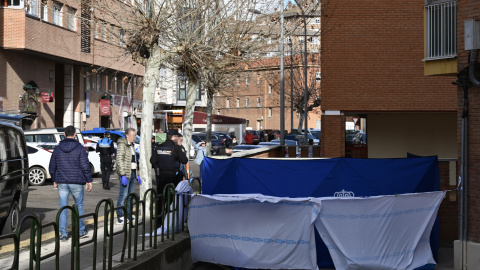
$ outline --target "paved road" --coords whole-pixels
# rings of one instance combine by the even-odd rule
[[[29,214],[38,214],[42,220],[42,224],[46,224],[55,221],[58,209],[59,209],[58,192],[53,186],[53,182],[48,181],[42,186],[29,186],[30,191],[26,210],[22,213],[22,217]],[[107,198],[111,198],[116,206],[118,196],[120,181],[116,174],[112,173],[110,180],[110,190],[103,190],[102,185],[101,174],[97,175],[93,180],[93,190],[89,193],[85,192],[84,203],[84,213],[94,213],[98,202],[103,199]],[[4,256],[9,256],[13,248],[12,240],[7,240],[0,241],[0,258]],[[22,225],[21,244],[22,247],[27,248],[30,237],[29,231],[30,223]],[[53,227],[44,228],[42,237],[44,241],[53,241],[54,238]],[[198,177],[199,167],[192,160],[190,163],[190,168],[194,175]],[[86,219],[87,230],[92,227],[93,221]],[[139,185],[135,184],[135,191],[138,195],[139,189]],[[69,197],[69,205],[73,204],[73,198]],[[153,188],[157,185],[153,179]],[[103,217],[98,218],[103,220]],[[103,228],[103,223],[100,224]]]

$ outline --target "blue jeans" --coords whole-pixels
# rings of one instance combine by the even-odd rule
[[[84,185],[76,184],[64,184],[58,183],[59,200],[60,208],[68,205],[69,194],[71,194],[78,208],[79,214],[80,216],[84,214],[83,202],[84,196]],[[69,210],[65,209],[60,216],[59,223],[59,229],[61,236],[68,236],[67,227],[67,219]],[[85,225],[82,217],[79,222],[79,233],[82,234],[85,229]]]
[[[131,175],[130,179],[127,180],[127,186],[123,186],[122,183],[121,176],[119,176],[120,189],[117,203],[117,207],[123,206],[124,205],[124,201],[128,194],[133,193],[134,191],[134,185],[136,178],[136,173],[132,172]],[[119,209],[115,211],[117,212],[117,218],[120,218],[124,216],[123,209]],[[130,203],[131,202],[127,201],[127,207],[126,205],[127,211],[127,218],[131,217],[130,216]]]

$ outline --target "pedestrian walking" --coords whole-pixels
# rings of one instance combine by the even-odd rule
[[[125,133],[126,138],[120,137],[117,142],[117,146],[116,171],[119,177],[120,186],[118,199],[117,203],[117,207],[120,207],[124,205],[124,201],[127,195],[134,192],[134,182],[138,180],[138,184],[142,184],[140,177],[137,173],[138,163],[137,157],[135,151],[134,143],[136,136],[136,131],[132,128],[128,128]],[[123,209],[117,209],[117,220],[120,225],[124,222],[124,213]],[[126,207],[126,215],[127,219],[130,219],[130,200],[128,200]],[[131,220],[135,219],[132,215]]]
[[[98,142],[96,148],[96,152],[100,152],[100,158],[102,177],[103,189],[110,190],[109,181],[112,169],[112,158],[115,154],[114,142],[110,138],[110,132],[106,131],[103,138]]]
[[[76,133],[74,126],[67,126],[64,132],[65,138],[55,147],[50,160],[49,167],[49,172],[54,183],[55,188],[57,188],[59,193],[59,202],[60,208],[69,205],[68,202],[69,195],[71,194],[78,208],[80,216],[84,214],[83,204],[84,198],[84,186],[89,193],[92,189],[92,177],[87,153],[83,145],[75,139]],[[68,241],[67,223],[68,211],[63,210],[60,215],[59,223],[60,241]],[[86,230],[83,218],[79,220],[79,238],[87,238],[88,230]]]
[[[166,185],[171,183],[172,184],[177,185],[179,181],[178,177],[180,166],[180,164],[185,164],[189,161],[186,155],[181,148],[176,142],[179,134],[177,129],[173,129],[167,131],[167,138],[165,142],[161,144],[156,146],[156,152],[152,154],[150,161],[152,164],[156,164],[156,176],[157,192],[160,203],[163,195],[163,190]],[[159,202],[159,210],[162,209]]]

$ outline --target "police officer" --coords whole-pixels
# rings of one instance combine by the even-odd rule
[[[178,130],[174,129],[167,132],[167,140],[163,143],[159,145],[157,144],[150,160],[150,162],[154,165],[156,177],[157,187],[157,192],[159,196],[163,194],[163,190],[166,185],[170,183],[174,184],[176,186],[179,182],[179,172],[180,164],[185,164],[189,161],[186,155],[182,150],[181,146],[176,143],[179,134]]]
[[[110,191],[109,184],[109,180],[112,168],[112,156],[114,156],[115,151],[114,144],[112,140],[110,140],[110,132],[106,131],[103,137],[97,144],[96,148],[96,152],[100,152],[101,169],[102,175],[103,188]]]

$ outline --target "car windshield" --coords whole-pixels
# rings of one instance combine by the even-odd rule
[[[311,133],[315,138],[320,139],[321,133],[321,131],[311,131]]]

